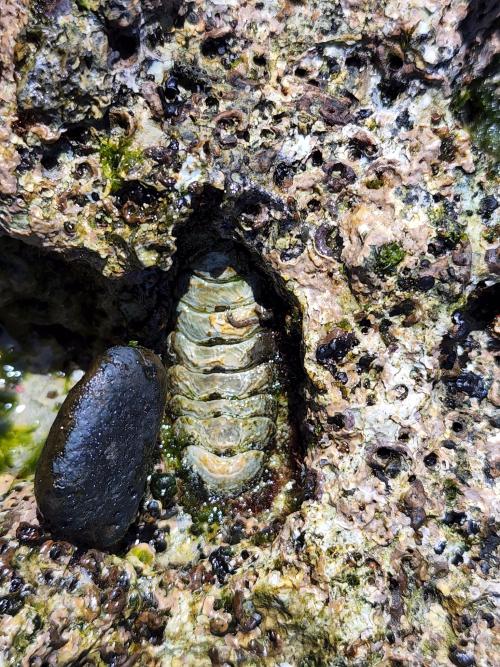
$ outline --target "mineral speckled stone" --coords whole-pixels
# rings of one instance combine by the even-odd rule
[[[149,350],[124,346],[111,348],[96,360],[84,376],[69,393],[61,408],[51,429],[37,467],[35,481],[35,491],[38,507],[45,525],[55,533],[77,543],[104,548],[110,547],[120,541],[136,515],[143,492],[164,410],[166,395],[166,374],[160,358]]]

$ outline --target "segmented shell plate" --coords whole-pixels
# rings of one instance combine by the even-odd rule
[[[231,252],[213,251],[193,260],[190,274],[184,278],[184,290],[178,304],[176,326],[169,338],[170,353],[175,362],[168,370],[170,393],[169,403],[175,438],[186,444],[184,460],[199,476],[207,487],[221,493],[236,493],[262,471],[266,452],[274,438],[277,404],[272,391],[274,376],[272,360],[275,350],[273,334],[262,328],[260,321],[263,309],[256,300],[255,290],[256,280],[251,274],[242,276],[238,270],[237,257]]]

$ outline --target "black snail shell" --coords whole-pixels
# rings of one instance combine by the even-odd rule
[[[68,394],[52,426],[38,463],[35,479],[35,493],[39,511],[46,526],[53,532],[74,542],[105,549],[119,542],[134,519],[143,494],[164,412],[166,396],[166,372],[160,359],[151,351],[138,347],[112,347],[95,361],[83,377]]]

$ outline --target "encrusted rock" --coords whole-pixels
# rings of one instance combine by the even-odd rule
[[[109,103],[109,75],[107,67],[108,43],[95,17],[89,12],[70,17],[66,9],[61,9],[61,16],[52,16],[40,36],[41,44],[34,57],[28,59],[20,74],[18,88],[18,101],[20,111],[34,120],[41,111],[49,114],[51,121],[76,123],[91,117],[101,117],[105,106]]]
[[[48,531],[38,532],[31,479],[13,478],[11,458],[25,447],[19,425],[29,412],[27,374],[10,350],[0,348],[0,425],[4,423],[0,563],[0,663],[5,664],[216,664],[315,664],[496,665],[494,621],[498,503],[495,481],[500,477],[498,446],[500,392],[495,380],[500,318],[496,319],[499,215],[495,160],[500,154],[494,60],[498,47],[493,0],[485,2],[304,2],[136,0],[3,0],[0,21],[0,117],[0,190],[8,194],[0,200],[0,321],[6,328],[26,322],[25,331],[64,339],[70,363],[86,363],[84,355],[122,331],[158,350],[174,327],[178,278],[199,250],[207,252],[219,241],[235,243],[260,276],[274,316],[279,369],[289,370],[284,387],[279,373],[269,393],[299,427],[297,434],[276,429],[276,444],[264,449],[274,473],[258,475],[259,492],[234,493],[221,501],[186,466],[182,454],[190,444],[178,440],[166,414],[161,451],[142,513],[127,538],[139,540],[126,556],[95,551],[58,556]],[[184,397],[172,403],[178,414],[193,400],[219,408],[231,389],[239,404],[236,373],[223,374],[215,392],[206,378],[182,368],[172,372]],[[113,566],[126,574],[122,584],[109,576]],[[200,330],[194,315],[188,338]],[[181,346],[186,355],[202,345]]]
[[[166,392],[166,374],[160,359],[147,349],[122,346],[112,348],[96,360],[81,380],[69,393],[51,429],[38,464],[35,481],[35,493],[39,510],[45,525],[55,533],[75,542],[105,548],[115,545],[123,536],[136,515],[145,486],[164,409]]]

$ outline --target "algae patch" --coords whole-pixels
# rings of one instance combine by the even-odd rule
[[[498,93],[498,82],[481,78],[473,81],[470,85],[460,89],[454,96],[451,107],[456,116],[468,127],[474,141],[480,149],[494,157],[497,162],[500,158],[500,103]]]
[[[383,245],[376,251],[375,258],[375,270],[380,275],[388,275],[394,273],[395,269],[405,257],[405,252],[397,242],[391,242]]]
[[[0,342],[0,473],[7,473],[23,479],[33,473],[40,453],[49,430],[60,406],[69,390],[79,378],[79,370],[68,374],[61,372],[32,372],[30,365],[35,357],[39,360],[48,350],[36,347],[27,354],[6,334]]]
[[[99,155],[102,172],[108,183],[108,187],[111,193],[115,193],[121,187],[126,176],[131,169],[139,164],[142,160],[142,150],[131,148],[131,139],[123,137],[106,137],[101,140],[99,147]]]
[[[14,426],[12,418],[18,404],[18,396],[16,389],[22,377],[22,373],[15,367],[12,354],[8,349],[0,349],[0,472],[11,472],[16,471],[30,473],[33,469],[33,461],[39,449],[33,441],[33,427]]]
[[[0,438],[0,472],[10,472],[15,473],[19,477],[24,477],[33,474],[43,443],[37,440],[34,435],[37,428],[36,426],[9,426],[6,431],[1,433]]]

